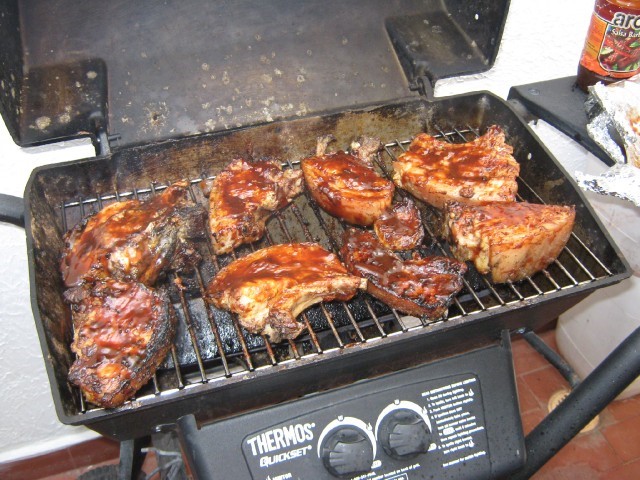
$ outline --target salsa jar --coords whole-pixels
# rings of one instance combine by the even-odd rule
[[[589,86],[599,82],[607,84],[623,79],[631,77],[640,71],[640,0],[596,0],[589,28],[579,64],[576,83],[582,90],[587,91]]]

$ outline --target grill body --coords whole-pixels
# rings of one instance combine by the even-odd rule
[[[414,98],[369,107],[167,141],[119,150],[110,156],[35,169],[25,191],[29,262],[31,271],[33,309],[58,416],[65,423],[85,426],[122,441],[151,433],[158,425],[175,423],[179,417],[191,414],[201,423],[216,420],[403,369],[486,345],[499,338],[502,331],[541,327],[598,288],[621,281],[629,275],[628,265],[566,173],[506,102],[483,92],[428,101]],[[71,313],[62,300],[63,287],[58,271],[58,260],[63,247],[63,234],[85,216],[116,200],[147,197],[179,179],[190,179],[192,199],[206,203],[198,183],[213,177],[237,156],[280,159],[287,168],[298,168],[299,160],[313,153],[318,135],[333,134],[340,149],[360,135],[376,136],[386,143],[376,166],[383,174],[415,134],[425,131],[453,142],[470,141],[492,124],[501,125],[520,165],[519,192],[520,200],[576,205],[576,227],[566,250],[546,271],[517,284],[493,285],[472,269],[447,318],[434,322],[404,317],[364,293],[347,303],[333,302],[310,308],[302,318],[312,329],[298,340],[275,345],[242,330],[232,316],[205,305],[201,293],[217,270],[237,257],[269,244],[290,241],[315,241],[336,252],[344,225],[317,208],[306,194],[270,220],[265,238],[230,255],[214,257],[208,244],[199,245],[204,259],[197,273],[181,278],[185,291],[174,289],[171,275],[166,282],[179,323],[175,347],[152,381],[135,398],[117,409],[105,410],[86,405],[79,392],[68,384],[66,376],[73,359],[69,346],[72,338]],[[438,238],[438,213],[420,205],[430,236],[418,253],[447,253],[448,246]]]

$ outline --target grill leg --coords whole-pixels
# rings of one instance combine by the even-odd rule
[[[136,479],[139,477],[146,453],[142,451],[142,448],[148,444],[148,438],[121,441],[120,447],[120,457],[118,475],[118,480],[129,480]]]
[[[536,472],[554,455],[640,375],[640,326],[630,335],[588,376],[552,411],[540,423],[525,439],[526,461],[524,468],[511,477],[511,480],[528,479]]]
[[[578,376],[569,364],[537,335],[532,331],[525,330],[521,332],[524,339],[553,366],[565,378],[570,385],[572,389],[576,388],[580,382],[580,378]]]

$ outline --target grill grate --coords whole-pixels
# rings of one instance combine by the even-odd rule
[[[219,382],[236,375],[310,358],[335,349],[342,349],[352,345],[380,341],[389,336],[420,329],[461,317],[470,320],[482,313],[503,308],[555,292],[573,288],[613,274],[574,233],[557,260],[545,270],[520,282],[494,285],[471,266],[464,282],[464,286],[449,309],[447,318],[432,321],[422,318],[404,316],[365,293],[360,293],[349,302],[332,302],[320,304],[307,309],[298,319],[307,325],[307,332],[296,340],[273,344],[264,336],[251,334],[241,327],[234,315],[218,310],[204,302],[203,295],[207,285],[216,272],[235,259],[268,245],[289,242],[317,242],[336,254],[339,250],[341,234],[348,226],[319,209],[306,191],[286,208],[273,216],[268,223],[267,234],[255,244],[242,246],[229,255],[215,256],[210,243],[203,242],[199,247],[203,260],[197,271],[187,275],[171,273],[163,284],[168,290],[172,303],[172,310],[178,321],[175,343],[170,353],[149,384],[141,389],[132,401],[143,402],[147,399],[210,382]],[[115,201],[149,198],[165,188],[171,181],[127,192],[114,192],[65,202],[60,208],[63,231]],[[450,255],[449,246],[438,236],[439,212],[418,201],[426,231],[425,240],[417,252],[423,256],[435,254]],[[385,144],[377,158],[376,167],[382,175],[391,176],[391,162],[406,149],[411,140],[396,140]],[[480,135],[478,131],[468,127],[444,132],[436,128],[433,134],[450,142],[467,142]],[[523,179],[518,178],[519,200],[542,203],[542,199]],[[200,178],[192,179],[189,191],[193,201],[207,205],[207,201],[198,185],[202,180],[215,178],[203,172]],[[100,409],[87,405],[78,389],[82,413]],[[299,168],[299,162],[287,162],[284,168]],[[397,188],[397,197],[410,195]]]

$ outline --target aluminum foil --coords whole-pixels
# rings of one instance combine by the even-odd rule
[[[601,194],[610,195],[632,201],[635,205],[640,206],[640,74],[632,78],[607,85],[599,83],[589,88],[589,96],[585,105],[590,120],[586,127],[591,138],[615,161],[616,165],[599,176],[590,175],[576,171],[576,179],[581,188]]]
[[[575,173],[577,182],[580,187],[586,190],[601,194],[614,196],[626,200],[633,202],[636,206],[640,206],[640,169],[628,164],[616,164],[599,176],[591,175],[580,172]]]

